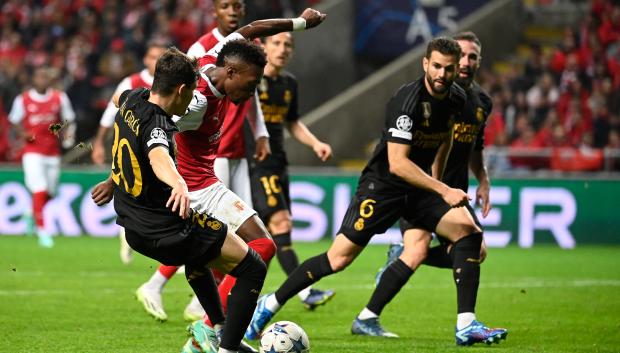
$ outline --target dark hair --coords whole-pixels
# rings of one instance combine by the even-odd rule
[[[223,67],[227,59],[233,58],[237,58],[246,63],[255,65],[262,69],[266,64],[266,57],[262,48],[257,44],[243,40],[234,40],[226,43],[219,52],[216,63],[216,66]]]
[[[177,86],[184,84],[189,86],[195,83],[198,78],[196,59],[190,58],[175,47],[170,48],[157,60],[152,88],[152,92],[157,93],[164,96],[172,94]]]
[[[454,35],[453,38],[455,40],[464,40],[472,42],[476,44],[481,48],[481,43],[480,41],[474,32],[470,31],[463,31],[465,32],[460,32]]]
[[[437,51],[443,55],[452,56],[456,57],[457,61],[460,58],[462,54],[460,46],[455,40],[447,37],[437,37],[429,42],[427,46],[426,57],[428,59],[433,51]]]

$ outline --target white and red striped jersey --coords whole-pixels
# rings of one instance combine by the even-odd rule
[[[126,77],[120,82],[113,95],[119,94],[127,90],[131,90],[137,88],[152,88],[153,77],[146,68],[141,71]],[[110,100],[100,120],[100,125],[107,128],[111,128],[113,126],[115,117],[118,109],[111,100]]]
[[[245,158],[245,144],[243,134],[243,123],[245,118],[249,115],[254,132],[255,138],[262,137],[268,137],[267,131],[261,109],[256,95],[256,97],[238,105],[230,104],[223,123],[222,130],[221,141],[217,153],[217,157],[221,157],[233,159],[238,159]],[[192,45],[188,51],[188,55],[198,58],[202,57],[210,50],[225,39],[216,27],[210,32],[199,38],[197,42]]]
[[[17,96],[14,101],[9,116],[10,123],[17,124],[22,123],[26,133],[34,137],[32,141],[27,141],[24,147],[24,153],[37,153],[50,156],[56,156],[61,154],[60,138],[51,126],[55,124],[73,123],[75,119],[75,114],[68,97],[64,92],[53,89],[49,89],[43,94],[38,93],[33,88]]]

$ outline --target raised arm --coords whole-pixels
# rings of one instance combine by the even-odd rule
[[[317,26],[325,20],[327,14],[323,14],[313,9],[307,8],[303,12],[298,18],[290,19],[272,19],[258,20],[240,28],[236,32],[240,34],[247,39],[251,39],[270,36],[283,32],[309,29]]]

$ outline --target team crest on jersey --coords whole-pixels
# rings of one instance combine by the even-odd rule
[[[479,122],[482,122],[484,119],[484,111],[482,107],[478,107],[476,111],[476,117]]]
[[[397,118],[396,125],[397,129],[401,131],[408,132],[412,129],[413,124],[412,120],[409,116],[405,115],[402,115]]]
[[[206,225],[212,229],[212,230],[217,231],[221,229],[222,228],[222,224],[220,221],[213,219],[211,220],[206,222]]]
[[[426,127],[430,126],[430,122],[429,120],[431,116],[432,112],[431,111],[431,106],[430,102],[422,102],[423,116],[424,120],[421,125]]]
[[[284,94],[284,100],[286,104],[290,104],[290,103],[292,99],[292,94],[290,90],[286,90]]]
[[[357,231],[362,231],[364,229],[365,223],[364,225],[364,220],[363,218],[359,218],[355,223],[354,225],[354,229]]]
[[[267,203],[269,207],[275,207],[277,204],[278,203],[277,198],[272,195],[270,195],[267,200]]]

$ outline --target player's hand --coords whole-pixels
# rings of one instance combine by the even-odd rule
[[[253,158],[260,162],[261,162],[265,160],[271,153],[271,151],[268,137],[262,136],[257,139],[256,142],[255,152]]]
[[[470,199],[466,193],[463,190],[454,188],[448,188],[446,192],[441,195],[444,201],[452,207],[458,207],[466,205]]]
[[[184,180],[179,180],[171,191],[171,195],[169,199],[166,204],[166,207],[170,207],[172,212],[174,213],[178,210],[180,218],[186,219],[189,217],[190,209],[190,201],[188,189]]]
[[[324,162],[328,160],[332,155],[332,150],[330,145],[322,142],[317,142],[313,147],[313,149],[319,159]]]
[[[93,201],[99,206],[105,205],[111,201],[113,196],[113,183],[111,179],[108,179],[99,183],[95,186],[91,192],[91,196]]]
[[[92,162],[98,165],[103,165],[105,160],[105,150],[102,144],[98,143],[94,143],[93,145],[93,149],[91,155]]]
[[[485,182],[486,183],[480,183],[476,191],[476,204],[482,208],[482,218],[486,218],[490,211],[491,207],[489,193],[490,195],[490,188],[489,184]]]
[[[310,8],[306,8],[300,16],[300,17],[305,19],[306,21],[306,29],[309,29],[317,26],[322,23],[325,19],[326,18],[326,14],[324,14],[316,10]]]
[[[487,247],[483,237],[482,245],[481,243],[480,258],[480,263],[483,263],[485,260],[487,256]]]

